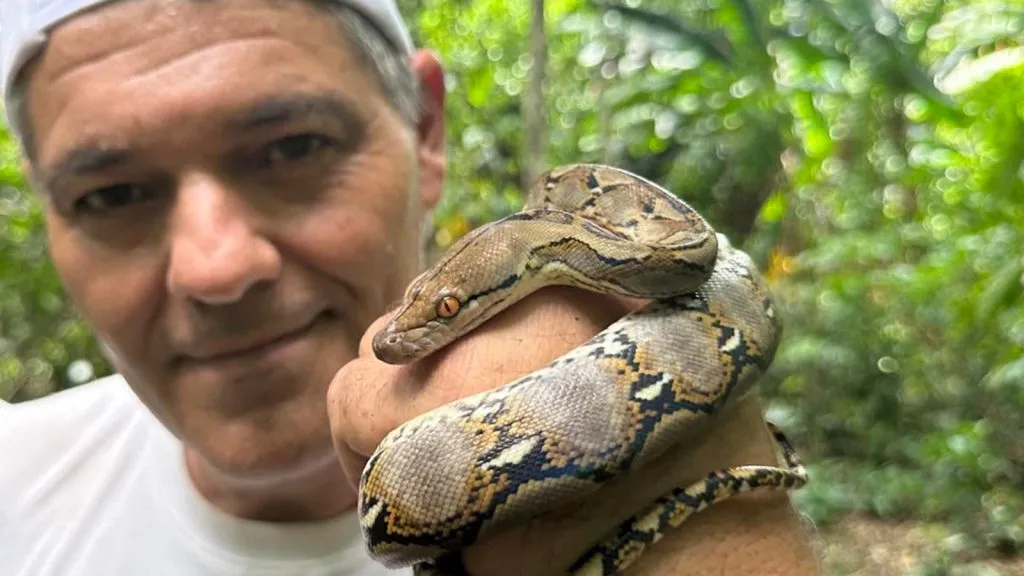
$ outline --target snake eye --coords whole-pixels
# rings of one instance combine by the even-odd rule
[[[435,311],[438,317],[447,319],[455,316],[459,312],[461,305],[460,301],[452,295],[442,297],[437,303]]]

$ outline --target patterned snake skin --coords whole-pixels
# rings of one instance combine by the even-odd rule
[[[611,479],[651,461],[754,386],[772,361],[781,332],[771,296],[749,256],[734,248],[688,205],[650,181],[616,168],[597,165],[571,165],[546,172],[529,192],[523,211],[472,231],[410,285],[401,308],[373,340],[374,354],[387,363],[410,363],[443,347],[543,285],[559,284],[653,300],[545,367],[505,385],[443,406],[405,423],[387,436],[370,458],[361,477],[359,513],[369,553],[386,566],[415,565],[416,574],[461,574],[458,551],[492,534],[589,495]],[[779,429],[769,425],[788,467],[746,466],[717,471],[691,486],[679,488],[624,523],[572,565],[572,574],[603,575],[620,573],[670,528],[717,501],[755,488],[797,489],[807,481],[803,467]]]

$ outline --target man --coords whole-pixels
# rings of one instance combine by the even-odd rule
[[[2,0],[0,11],[4,91],[8,117],[23,145],[26,170],[43,201],[52,256],[67,291],[109,351],[118,375],[26,404],[0,406],[0,573],[6,576],[385,574],[364,552],[354,511],[355,480],[368,454],[391,428],[421,412],[533,370],[623,315],[631,304],[571,290],[545,290],[429,362],[401,369],[375,361],[368,340],[420,267],[420,225],[441,194],[445,167],[442,69],[432,54],[414,50],[392,0]],[[555,574],[614,524],[674,485],[694,481],[718,466],[776,462],[755,401],[724,417],[702,444],[667,458],[614,492],[465,552],[465,563],[473,574]],[[711,509],[665,539],[639,562],[636,574],[813,573],[814,562],[785,496],[750,495]]]

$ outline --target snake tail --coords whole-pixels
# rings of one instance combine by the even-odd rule
[[[608,576],[620,574],[637,560],[641,554],[659,541],[669,529],[678,527],[693,515],[738,494],[758,490],[792,490],[801,488],[808,482],[808,476],[804,464],[786,436],[777,425],[768,421],[767,426],[782,453],[786,468],[756,465],[735,467],[714,471],[701,480],[685,487],[679,487],[658,499],[643,511],[622,522],[612,535],[583,554],[569,569],[571,576]]]

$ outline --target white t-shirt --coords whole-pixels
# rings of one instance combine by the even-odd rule
[[[326,523],[283,525],[249,521],[226,515],[201,497],[187,478],[181,444],[144,407],[120,376],[113,376],[37,400],[13,405],[0,401],[0,575],[7,576],[343,576],[408,575],[411,571],[389,571],[369,558],[364,549],[354,510]]]

